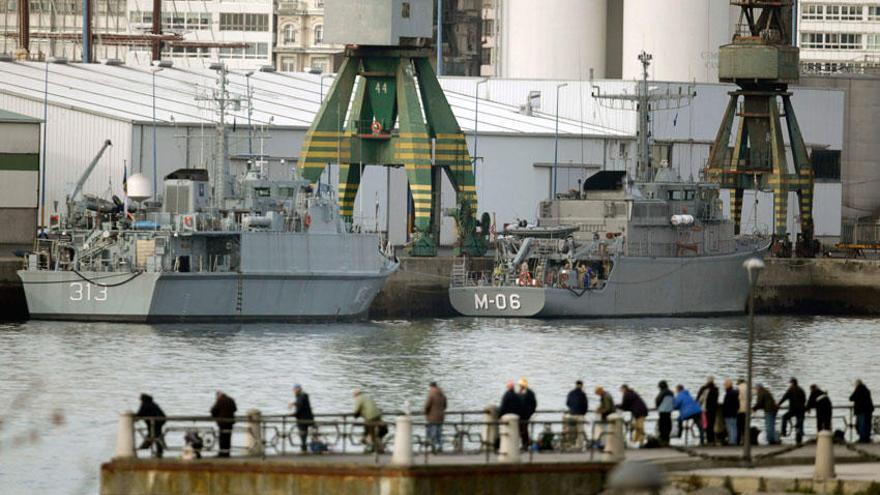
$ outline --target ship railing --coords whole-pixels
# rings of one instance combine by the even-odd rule
[[[231,431],[230,456],[251,457],[338,455],[367,455],[379,462],[381,455],[393,453],[396,430],[395,418],[406,414],[401,411],[392,412],[373,422],[365,422],[349,413],[319,414],[309,421],[299,421],[290,414],[262,415],[252,410],[248,415],[234,417],[234,424],[223,422],[223,428]],[[442,455],[482,455],[488,462],[495,458],[499,437],[499,421],[494,415],[494,407],[483,410],[449,411],[440,427],[440,445],[434,444],[429,436],[428,427],[433,425],[421,414],[410,415],[412,427],[411,444],[413,455],[427,463]],[[184,456],[213,457],[219,453],[219,427],[217,418],[202,416],[168,416],[160,418],[137,418],[135,446],[140,446],[138,456]],[[591,460],[602,451],[611,425],[591,412],[584,416],[573,416],[562,410],[539,410],[526,422],[530,440],[528,459],[532,460],[544,453],[563,453],[580,454]],[[830,430],[841,432],[848,443],[857,440],[856,423],[852,408],[848,406],[835,406]],[[669,444],[674,447],[696,447],[700,445],[699,429],[693,420],[685,421],[679,434],[676,429],[678,417],[672,416],[673,434]],[[633,442],[634,422],[628,413],[620,413],[623,419],[625,447],[634,448],[638,445]],[[651,409],[644,428],[647,438],[657,438],[659,415]],[[816,435],[815,422],[809,414],[805,417],[803,437],[808,444]],[[154,421],[163,421],[158,438],[152,438],[147,424]],[[760,411],[753,414],[751,426],[764,430],[764,417]],[[795,444],[794,423],[792,419],[790,435],[779,438],[784,445]],[[777,414],[777,435],[785,411],[784,407]],[[880,435],[880,418],[874,418],[873,431]],[[760,436],[760,444],[766,444],[765,436]]]
[[[696,255],[719,254],[724,254],[736,252],[737,243],[737,239],[714,239],[703,242],[696,241],[692,243],[685,242],[677,243],[656,243],[640,241],[627,241],[626,248],[626,252],[628,256],[639,257],[691,257]]]

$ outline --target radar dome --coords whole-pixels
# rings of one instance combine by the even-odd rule
[[[151,181],[141,173],[137,173],[127,178],[127,193],[128,197],[136,201],[141,201],[153,196]]]

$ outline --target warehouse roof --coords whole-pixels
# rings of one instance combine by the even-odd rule
[[[0,109],[0,122],[7,123],[37,123],[41,122],[41,120],[24,115],[7,111]]]
[[[51,104],[131,122],[153,122],[153,79],[155,75],[155,102],[156,120],[161,123],[194,124],[209,124],[217,121],[211,96],[217,87],[217,72],[207,69],[169,67],[154,73],[150,66],[110,66],[98,64],[47,64],[39,62],[0,62],[0,92],[43,102],[46,69],[48,65],[48,99]],[[320,102],[332,83],[332,77],[303,73],[261,72],[255,71],[249,79],[253,95],[253,110],[251,118],[254,124],[288,127],[308,127],[319,108]],[[531,115],[520,114],[515,106],[482,99],[479,105],[479,129],[481,133],[520,134],[554,134],[556,123],[554,116],[538,112]],[[457,119],[465,131],[472,131],[474,126],[474,95],[455,91],[453,81],[444,78],[441,83]],[[625,132],[608,127],[562,118],[558,121],[560,135],[627,136]],[[244,99],[247,92],[248,78],[243,71],[229,72],[227,91]],[[243,124],[248,119],[246,104],[231,112],[230,120]]]

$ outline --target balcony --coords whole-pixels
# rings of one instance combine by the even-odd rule
[[[320,8],[314,0],[285,0],[278,3],[277,15],[323,15],[324,13],[323,3],[322,2]]]

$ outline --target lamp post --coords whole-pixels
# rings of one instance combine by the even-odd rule
[[[558,150],[559,128],[559,94],[561,88],[568,86],[568,83],[562,83],[556,85],[556,104],[555,127],[554,152],[554,161],[551,176],[551,201],[555,198],[556,194],[557,184]]]
[[[472,173],[476,174],[476,166],[478,158],[478,141],[479,105],[479,89],[480,85],[487,83],[489,79],[482,79],[475,84],[475,114],[474,121],[475,119],[474,130],[474,154],[472,164]]]
[[[252,160],[253,157],[253,151],[252,140],[253,136],[252,119],[252,108],[253,108],[250,82],[250,78],[255,72],[251,71],[245,74],[246,80],[246,87],[248,102],[248,110],[247,114],[248,122],[248,149],[249,155]]]
[[[152,72],[152,142],[153,154],[152,158],[153,172],[152,171],[153,179],[153,190],[154,198],[157,194],[157,140],[156,117],[156,74],[164,69],[160,67],[155,67]]]
[[[749,284],[749,307],[748,330],[747,371],[746,412],[746,416],[744,428],[745,431],[740,433],[742,435],[744,448],[743,456],[745,460],[750,466],[752,462],[751,445],[751,436],[750,432],[751,416],[753,369],[754,320],[754,303],[755,291],[758,277],[765,264],[760,258],[753,257],[745,261],[743,265],[748,274]]]

